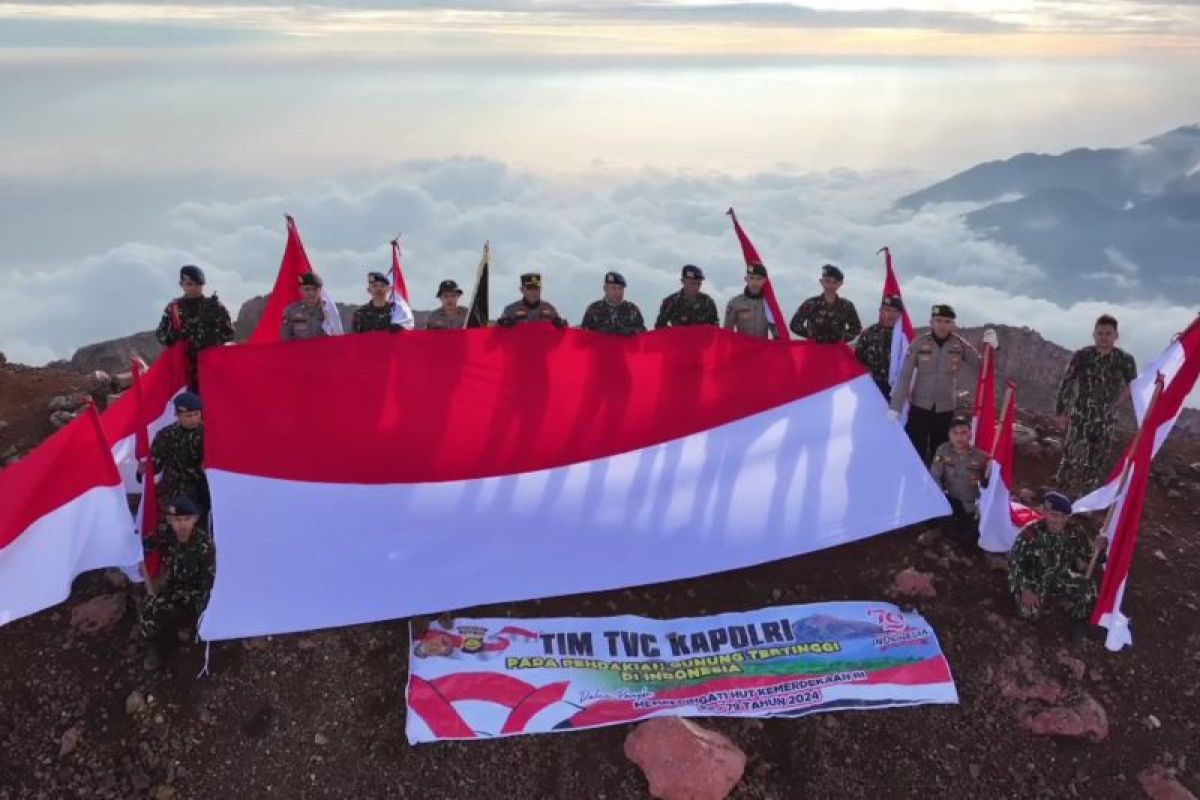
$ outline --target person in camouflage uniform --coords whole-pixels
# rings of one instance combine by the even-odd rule
[[[149,581],[146,596],[140,608],[139,628],[145,644],[144,666],[148,670],[156,670],[162,667],[164,651],[180,627],[193,627],[207,604],[215,574],[215,552],[210,534],[200,522],[200,511],[188,497],[176,497],[165,508],[165,518],[151,538],[146,541],[146,551],[161,556],[159,575]]]
[[[619,272],[607,272],[604,281],[604,291],[605,297],[590,304],[585,311],[580,325],[581,329],[616,335],[632,335],[645,332],[646,328],[642,314],[637,305],[624,299],[626,280]]]
[[[183,296],[172,301],[166,306],[155,333],[157,340],[166,348],[180,341],[188,342],[188,376],[189,388],[193,391],[199,391],[198,374],[198,356],[200,351],[209,347],[223,345],[234,340],[235,333],[229,312],[214,294],[210,297],[204,296],[205,274],[198,266],[186,265],[180,269],[179,284],[183,291]]]
[[[725,313],[724,328],[758,338],[779,338],[774,322],[768,322],[768,310],[764,293],[764,286],[767,280],[767,269],[761,264],[747,264],[745,279],[746,287],[741,294],[735,296],[728,301]]]
[[[468,310],[458,305],[459,299],[463,293],[455,281],[447,279],[440,282],[437,293],[437,297],[440,303],[440,307],[430,312],[426,320],[425,328],[429,330],[439,330],[464,329],[467,320]]]
[[[1115,346],[1118,335],[1117,319],[1104,314],[1096,322],[1093,333],[1094,345],[1079,350],[1072,357],[1062,379],[1056,401],[1056,413],[1060,426],[1067,426],[1063,454],[1056,476],[1059,487],[1075,492],[1090,491],[1101,484],[1109,466],[1108,459],[1115,429],[1116,406],[1119,400],[1127,395],[1129,385],[1136,376],[1136,363],[1132,356]]]
[[[978,539],[978,503],[981,485],[986,485],[989,454],[971,444],[971,419],[960,416],[952,420],[949,430],[949,440],[937,448],[930,469],[931,476],[944,492],[951,505],[952,514],[946,521],[946,530],[966,545],[975,545]],[[927,537],[921,542],[928,544],[931,537]]]
[[[1009,565],[1009,587],[1020,615],[1034,620],[1053,607],[1061,608],[1074,621],[1086,621],[1097,600],[1097,583],[1085,574],[1092,555],[1092,545],[1081,525],[1071,520],[1071,501],[1057,490],[1046,493],[1043,512],[1044,518],[1026,528],[1018,537],[1010,554]]]
[[[860,334],[855,343],[855,356],[868,370],[885,399],[891,401],[890,373],[892,346],[892,337],[903,312],[903,301],[898,295],[886,295],[881,305],[879,322],[868,327]]]
[[[514,327],[519,324],[542,321],[549,321],[557,327],[567,327],[567,322],[552,304],[541,299],[542,279],[540,273],[525,273],[520,276],[522,299],[506,306],[497,321],[497,325],[504,327]]]
[[[352,318],[351,333],[365,333],[379,331],[402,330],[401,326],[392,324],[392,314],[395,304],[387,299],[391,284],[386,275],[373,271],[368,273],[368,284],[367,288],[370,299],[368,303],[355,309]]]
[[[681,269],[681,290],[663,299],[654,327],[657,330],[663,328],[696,325],[720,325],[720,320],[716,304],[710,296],[700,291],[705,275],[699,267],[688,264]]]
[[[155,468],[162,473],[157,485],[158,496],[163,497],[185,496],[193,499],[206,515],[210,507],[208,486],[203,468],[204,445],[203,440],[202,402],[198,396],[190,392],[183,392],[174,399],[177,421],[165,427],[156,434],[151,445],[151,452]]]
[[[844,275],[838,267],[828,264],[823,266],[820,281],[823,294],[806,299],[796,311],[790,323],[791,330],[799,336],[820,343],[831,343],[850,342],[862,332],[862,325],[852,302],[839,296],[838,292],[844,281]]]

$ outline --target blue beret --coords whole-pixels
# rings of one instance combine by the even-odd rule
[[[199,411],[203,409],[203,404],[201,398],[196,394],[187,390],[174,398],[174,407],[176,411]]]
[[[186,279],[202,285],[206,283],[205,275],[202,269],[194,265],[186,265],[180,268],[180,281]]]
[[[1044,503],[1047,508],[1061,513],[1072,514],[1072,504],[1070,499],[1063,493],[1056,491],[1050,491],[1045,494],[1044,499]]]
[[[172,499],[168,504],[165,513],[170,516],[190,516],[199,514],[199,510],[195,503],[189,498],[184,496],[179,496]]]
[[[681,279],[695,279],[704,280],[705,276],[702,269],[700,267],[689,264],[683,267],[681,271]]]
[[[607,284],[612,284],[619,285],[623,287],[627,286],[626,280],[622,274],[611,270],[610,272],[606,273],[604,283]]]

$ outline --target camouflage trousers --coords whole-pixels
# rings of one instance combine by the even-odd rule
[[[172,589],[167,586],[152,594],[147,593],[140,610],[139,628],[143,637],[147,640],[154,640],[167,635],[171,635],[183,624],[193,625],[207,604],[207,593],[197,590]]]
[[[1111,416],[1103,418],[1085,418],[1072,415],[1064,443],[1063,455],[1055,479],[1058,488],[1073,494],[1091,491],[1102,484],[1110,467],[1109,459],[1115,428],[1115,419]]]
[[[1015,593],[1014,598],[1021,617],[1028,619],[1037,619],[1055,609],[1060,610],[1072,621],[1084,621],[1090,617],[1097,599],[1097,588],[1095,582],[1083,576],[1066,575],[1055,578],[1043,594],[1039,596],[1040,608],[1031,610],[1027,609],[1021,604],[1021,593]]]

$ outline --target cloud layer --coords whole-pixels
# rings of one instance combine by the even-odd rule
[[[1122,317],[1123,343],[1144,361],[1192,318],[1194,298],[1156,298],[1099,280],[1093,299],[1060,305],[1053,297],[1030,297],[1028,287],[1046,278],[1040,266],[973,232],[959,218],[968,206],[940,206],[913,213],[889,210],[894,199],[927,183],[928,176],[905,172],[763,172],[751,175],[600,169],[572,175],[539,175],[480,157],[406,162],[380,175],[351,177],[268,194],[232,193],[224,199],[182,202],[162,211],[153,240],[125,242],[85,257],[0,272],[0,348],[12,360],[36,363],[68,355],[76,346],[153,327],[165,302],[174,295],[177,269],[183,263],[198,263],[207,270],[210,283],[235,313],[241,302],[271,286],[283,248],[283,213],[295,214],[313,263],[341,302],[363,302],[366,271],[387,267],[389,238],[402,231],[408,284],[417,307],[433,307],[436,282],[447,277],[469,284],[484,240],[491,239],[494,254],[493,305],[515,300],[518,274],[531,269],[544,273],[547,295],[576,323],[587,303],[600,296],[602,273],[613,268],[627,274],[630,297],[652,316],[660,299],[677,287],[680,265],[697,262],[709,273],[707,288],[721,305],[741,288],[741,256],[724,210],[732,204],[766,261],[788,313],[816,290],[820,264],[834,262],[848,274],[845,292],[872,319],[883,279],[877,248],[892,247],[911,308],[922,309],[935,302],[952,302],[967,326],[987,321],[1034,327],[1050,339],[1074,348],[1087,342],[1093,318],[1107,311]],[[1136,283],[1136,269],[1117,274]]]

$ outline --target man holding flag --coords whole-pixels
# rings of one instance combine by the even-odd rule
[[[202,416],[203,405],[199,396],[190,392],[182,392],[174,400],[177,421],[160,430],[155,436],[151,445],[152,463],[163,475],[157,485],[160,497],[169,498],[179,496],[189,496],[201,509],[202,513],[207,514],[210,506],[208,485],[203,466],[204,450],[204,434]]]
[[[235,333],[229,312],[215,295],[208,297],[204,296],[205,274],[198,266],[186,265],[180,269],[179,284],[183,291],[183,296],[172,301],[165,309],[155,333],[157,340],[166,348],[180,341],[187,341],[189,361],[188,377],[189,387],[194,391],[198,391],[197,359],[200,351],[209,347],[222,345],[234,340]]]
[[[872,378],[886,399],[890,401],[891,395],[890,377],[893,345],[893,338],[897,323],[901,319],[904,309],[903,302],[899,295],[889,294],[883,297],[878,322],[865,329],[855,343],[855,356],[870,371]]]
[[[768,277],[766,267],[760,264],[747,264],[745,278],[746,287],[742,293],[730,299],[726,307],[723,328],[758,338],[780,338],[776,327],[769,317],[763,289]]]
[[[292,303],[285,308],[281,324],[280,340],[286,341],[327,336],[327,318],[322,296],[323,282],[315,272],[308,272],[299,276],[298,281],[302,299]]]
[[[355,309],[352,319],[352,333],[366,333],[400,328],[392,325],[393,303],[387,298],[391,287],[387,276],[377,271],[368,272],[367,289],[370,299],[368,303]]]
[[[1010,555],[1009,585],[1020,615],[1029,619],[1036,619],[1054,607],[1062,609],[1072,621],[1082,622],[1087,619],[1097,598],[1097,585],[1087,574],[1091,545],[1088,536],[1080,524],[1071,519],[1072,505],[1068,497],[1057,491],[1049,491],[1044,498],[1043,518],[1026,528],[1016,540]]]

